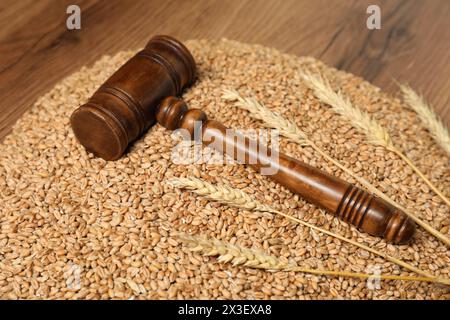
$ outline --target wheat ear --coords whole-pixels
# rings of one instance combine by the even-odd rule
[[[417,113],[420,119],[431,134],[435,140],[444,150],[450,156],[450,137],[448,131],[432,108],[425,100],[425,99],[416,92],[409,86],[404,84],[400,84],[400,89],[402,92],[404,101]]]
[[[411,276],[381,275],[374,275],[363,273],[317,269],[311,269],[298,266],[296,263],[282,261],[276,257],[267,254],[260,250],[250,249],[224,242],[217,239],[209,239],[205,237],[192,236],[184,233],[178,233],[176,236],[188,247],[190,251],[202,254],[206,256],[218,256],[218,261],[224,263],[230,263],[234,266],[241,266],[272,271],[299,272],[317,275],[350,277],[363,279],[376,278],[387,280],[417,281],[430,282],[438,282],[436,278]]]
[[[431,278],[437,278],[432,275],[405,262],[396,258],[369,247],[363,244],[352,240],[335,233],[313,225],[277,210],[267,205],[261,203],[243,191],[227,185],[223,185],[217,186],[196,178],[193,177],[189,178],[174,178],[167,181],[171,185],[178,188],[184,188],[212,200],[228,205],[249,210],[253,210],[267,212],[279,215],[309,228],[336,238],[365,250],[382,257],[391,262],[423,276]],[[438,282],[450,284],[450,279],[439,279]]]
[[[448,246],[450,246],[450,239],[440,232],[416,216],[411,212],[390,198],[379,190],[366,179],[361,177],[332,157],[308,138],[307,134],[300,129],[295,123],[286,119],[282,116],[269,110],[254,98],[245,98],[239,95],[238,91],[232,90],[223,90],[222,98],[228,101],[234,102],[235,106],[248,111],[251,117],[262,121],[265,126],[279,130],[280,134],[290,140],[303,146],[307,145],[311,147],[324,158],[351,176],[371,192],[404,212],[413,220],[425,230],[442,241]]]
[[[413,163],[399,148],[395,146],[389,134],[378,122],[371,118],[369,114],[353,106],[350,100],[340,92],[335,92],[328,81],[319,75],[314,75],[311,73],[306,72],[302,75],[308,87],[314,91],[315,96],[323,102],[327,104],[337,113],[345,117],[351,122],[353,126],[363,132],[371,143],[382,146],[394,153],[406,162],[416,173],[446,204],[450,206],[450,200],[439,190],[434,185]]]

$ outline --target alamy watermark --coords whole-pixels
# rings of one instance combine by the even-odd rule
[[[81,29],[81,10],[79,6],[77,5],[69,5],[66,10],[66,13],[69,15],[66,20],[66,26],[68,30],[77,30]]]
[[[178,141],[177,145],[172,149],[171,159],[173,163],[181,165],[198,164],[218,164],[216,165],[242,163],[258,166],[262,175],[273,175],[277,173],[279,168],[279,134],[278,130],[267,130],[263,129],[257,130],[252,129],[240,130],[239,131],[228,129],[222,130],[218,128],[207,128],[203,130],[201,121],[197,121],[194,125],[193,137],[187,129],[177,129],[172,133],[172,137]]]
[[[370,265],[366,268],[366,272],[369,274],[373,274],[374,275],[367,279],[366,285],[369,290],[380,290],[381,288],[381,270],[380,266],[376,265]]]
[[[66,285],[68,289],[75,290],[77,290],[81,289],[81,283],[82,285],[81,278],[82,268],[78,265],[73,263],[69,263],[65,268],[64,277],[66,281]]]
[[[369,30],[380,29],[381,29],[381,10],[379,6],[377,5],[369,5],[367,8],[366,13],[370,15],[369,16],[366,21],[366,25]]]

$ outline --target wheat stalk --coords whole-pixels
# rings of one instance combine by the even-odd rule
[[[337,113],[347,118],[354,126],[364,133],[371,143],[382,146],[394,153],[406,162],[416,173],[446,204],[450,206],[450,200],[439,190],[433,184],[414,164],[399,148],[394,145],[388,132],[376,121],[370,117],[370,115],[355,107],[348,98],[344,97],[341,92],[335,92],[328,81],[319,75],[314,75],[305,71],[302,76],[309,88],[313,90],[317,98],[330,106]]]
[[[450,246],[450,239],[440,232],[416,216],[411,212],[397,203],[382,192],[364,178],[358,175],[325,152],[325,151],[308,138],[307,134],[303,131],[293,122],[286,119],[282,116],[269,110],[254,98],[245,98],[239,95],[238,91],[225,89],[223,92],[222,98],[228,101],[234,102],[235,106],[248,111],[251,117],[262,121],[265,126],[279,130],[280,134],[292,141],[303,146],[307,145],[311,147],[323,157],[351,176],[371,192],[404,212],[413,220],[431,234],[442,241],[448,246]]]
[[[335,112],[350,119],[351,119],[353,125],[361,131],[365,133],[370,142],[374,144],[383,146],[387,148],[393,148],[394,146],[389,134],[378,122],[373,119],[366,113],[359,109],[354,107],[349,99],[343,96],[340,92],[336,93],[332,88],[329,82],[320,76],[305,72],[303,78],[307,84],[314,92],[317,98],[331,106]]]
[[[238,92],[234,90],[224,89],[222,92],[222,98],[227,101],[231,101],[235,102],[235,106],[248,111],[252,117],[263,121],[268,128],[277,128],[282,135],[301,145],[308,145],[312,146],[313,142],[307,137],[306,133],[301,130],[295,123],[289,121],[279,114],[271,111],[261,104],[253,97],[241,97]]]
[[[177,237],[188,247],[190,251],[209,256],[218,256],[218,261],[224,263],[230,263],[234,266],[241,266],[272,271],[299,272],[317,275],[336,276],[359,278],[363,279],[376,278],[387,280],[420,281],[427,282],[439,282],[437,278],[429,277],[404,276],[388,275],[372,275],[364,273],[360,273],[306,268],[298,266],[296,263],[283,261],[276,257],[267,254],[260,250],[250,249],[224,242],[214,238],[210,239],[203,237],[193,236],[178,232]]]
[[[402,92],[404,101],[417,113],[420,119],[431,134],[437,143],[450,155],[450,137],[447,129],[440,120],[436,113],[433,110],[430,105],[426,102],[424,98],[414,91],[411,87],[407,85],[401,84],[400,89]]]
[[[226,185],[213,185],[197,178],[192,177],[190,178],[175,178],[168,180],[168,183],[175,187],[195,191],[196,194],[221,203],[224,204],[237,207],[251,211],[252,210],[263,212],[270,212],[270,206],[265,205],[254,199],[242,190],[232,188]]]
[[[352,240],[335,233],[313,225],[277,210],[256,200],[242,190],[235,189],[227,185],[223,185],[217,186],[197,178],[192,177],[190,178],[174,178],[166,181],[174,187],[187,189],[209,199],[228,205],[250,210],[262,211],[279,215],[309,228],[336,238],[365,250],[382,257],[391,262],[423,276],[431,278],[437,278],[432,275],[405,262],[375,249],[369,247],[361,243]],[[440,279],[439,282],[444,283],[450,283],[450,279]]]

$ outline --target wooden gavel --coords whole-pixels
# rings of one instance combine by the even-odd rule
[[[71,117],[71,124],[76,137],[87,150],[106,160],[115,160],[122,156],[130,143],[140,137],[156,121],[167,129],[186,129],[193,138],[195,130],[200,130],[204,145],[209,145],[221,152],[230,150],[244,152],[246,161],[252,157],[257,159],[256,163],[245,162],[259,172],[267,162],[276,169],[274,174],[267,176],[311,202],[327,210],[371,235],[380,236],[393,243],[406,243],[411,239],[415,231],[415,224],[401,211],[382,200],[353,185],[283,154],[278,153],[275,161],[270,149],[258,147],[247,137],[243,140],[227,138],[226,132],[227,128],[217,121],[208,120],[204,112],[198,109],[188,109],[183,100],[175,97],[181,94],[183,89],[195,81],[196,67],[194,59],[186,47],[176,39],[166,36],[156,36],[151,39],[146,46],[119,69],[95,92],[88,102],[75,110]]]

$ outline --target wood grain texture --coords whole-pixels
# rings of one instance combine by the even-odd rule
[[[113,54],[120,50],[142,48],[151,36],[157,34],[170,34],[182,40],[193,38],[217,39],[222,37],[274,47],[282,51],[298,55],[311,55],[331,65],[363,77],[393,95],[398,91],[394,79],[408,83],[417,90],[422,91],[448,125],[450,121],[450,76],[450,0],[392,0],[388,1],[362,0],[317,0],[313,1],[305,0],[243,0],[221,1],[210,0],[182,1],[155,0],[151,1],[97,0],[63,1],[1,0],[0,7],[0,140],[9,132],[12,124],[30,107],[37,97],[47,91],[59,80],[87,64],[91,64],[104,54]],[[66,9],[69,4],[78,4],[82,11],[82,29],[77,31],[66,30]],[[382,29],[371,31],[366,28],[366,9],[369,4],[380,4],[382,11]]]

